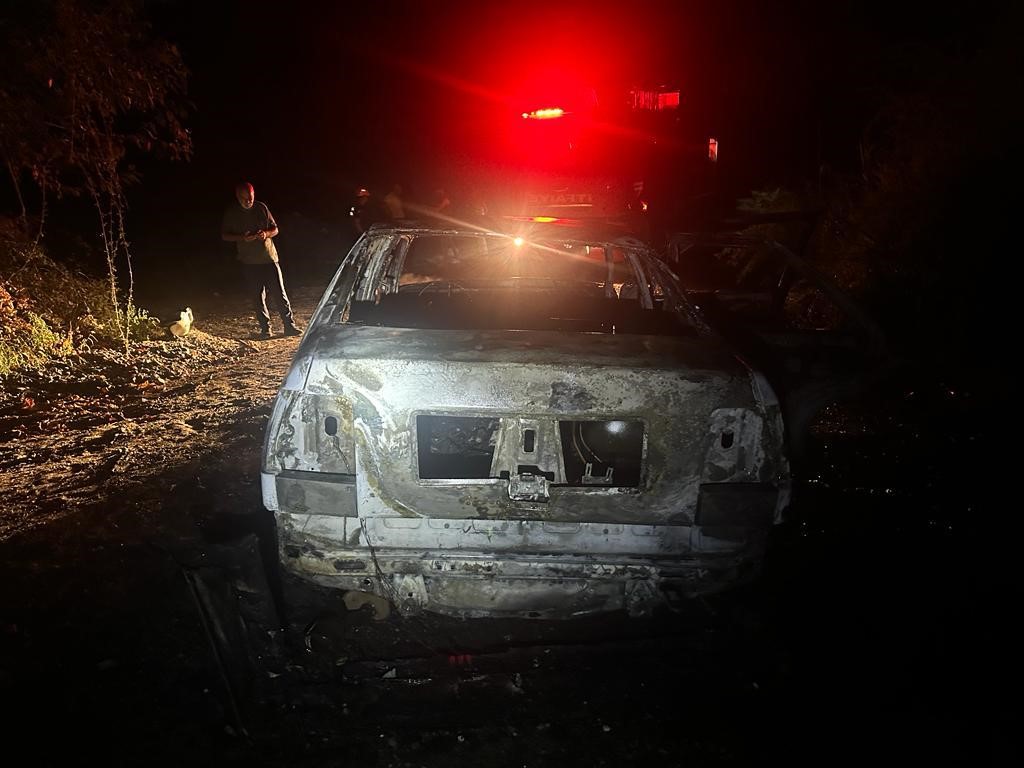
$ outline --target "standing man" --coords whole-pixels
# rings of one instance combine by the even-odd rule
[[[284,336],[300,336],[303,330],[296,326],[278,262],[278,255],[272,239],[279,231],[276,222],[265,203],[255,201],[253,185],[244,181],[235,187],[236,204],[230,205],[224,215],[222,225],[222,240],[237,243],[237,260],[241,262],[247,291],[254,302],[260,329],[260,338],[271,338],[270,316],[266,301],[268,290],[284,323]]]

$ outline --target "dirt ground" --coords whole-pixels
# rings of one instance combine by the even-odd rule
[[[751,590],[650,620],[614,616],[576,621],[460,621],[431,617],[376,619],[366,611],[348,612],[338,597],[284,579],[275,567],[273,525],[259,502],[258,458],[268,409],[298,342],[290,337],[253,342],[249,316],[238,297],[210,295],[193,305],[197,330],[182,340],[150,342],[130,360],[100,353],[7,381],[0,407],[0,691],[5,704],[4,731],[37,766],[95,759],[110,765],[171,765],[558,766],[802,764],[1020,764],[1019,636],[994,617],[1020,597],[1013,586],[964,565],[972,498],[941,482],[951,467],[943,445],[914,432],[936,412],[903,407],[906,419],[884,434],[857,415],[833,413],[820,428],[816,471],[801,479],[799,517],[778,532],[763,579]],[[309,318],[320,288],[293,291],[298,318]]]

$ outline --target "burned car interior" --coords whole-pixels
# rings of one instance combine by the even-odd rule
[[[526,242],[523,238],[489,235],[458,235],[442,232],[397,238],[390,246],[378,271],[370,260],[356,279],[350,303],[342,308],[335,321],[368,325],[431,328],[464,328],[671,335],[693,333],[693,326],[682,313],[662,311],[671,300],[657,275],[650,275],[620,247],[567,240]]]
[[[465,617],[505,615],[565,618],[614,609],[640,616],[675,599],[723,590],[756,574],[769,530],[788,504],[789,477],[781,409],[769,383],[707,326],[667,267],[641,241],[578,228],[537,228],[514,231],[383,226],[370,229],[343,261],[317,309],[278,396],[267,429],[262,477],[264,505],[276,514],[285,570],[322,586],[375,593],[406,613],[425,610]]]

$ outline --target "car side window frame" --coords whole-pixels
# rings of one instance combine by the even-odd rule
[[[350,304],[362,284],[367,265],[380,250],[390,251],[396,236],[389,233],[366,233],[359,239],[342,261],[328,286],[323,298],[311,316],[310,327],[346,322]]]
[[[388,234],[376,241],[369,244],[359,269],[359,275],[353,286],[351,297],[349,301],[379,301],[381,290],[381,278],[394,257],[397,250],[401,248],[403,242],[407,244],[410,236],[402,234]]]
[[[652,271],[659,275],[662,288],[666,295],[666,301],[671,301],[670,310],[678,315],[699,332],[703,334],[711,334],[713,331],[701,314],[686,295],[680,279],[667,263],[652,254],[650,263]]]

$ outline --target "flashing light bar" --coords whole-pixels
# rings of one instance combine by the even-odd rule
[[[535,223],[546,223],[567,226],[577,226],[581,224],[581,220],[577,219],[546,216],[507,216],[503,218],[513,221]]]
[[[562,108],[544,108],[522,113],[522,119],[528,119],[545,120],[563,117],[567,114]]]

